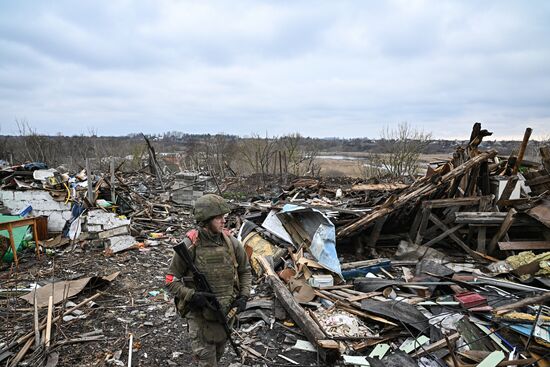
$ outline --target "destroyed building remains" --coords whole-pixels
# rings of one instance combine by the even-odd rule
[[[174,246],[194,224],[190,216],[193,202],[205,192],[216,192],[230,198],[233,211],[228,221],[232,231],[243,243],[255,275],[254,293],[244,312],[239,314],[234,333],[245,358],[240,362],[228,348],[223,365],[481,366],[546,366],[550,358],[550,147],[541,147],[541,163],[523,159],[531,132],[528,128],[516,155],[502,156],[495,150],[480,149],[483,138],[492,134],[475,123],[468,144],[457,147],[450,159],[429,164],[426,175],[387,180],[307,177],[262,177],[262,189],[252,196],[230,195],[240,185],[251,185],[255,178],[229,177],[220,180],[206,172],[166,173],[148,140],[148,170],[124,173],[112,160],[110,172],[70,172],[41,163],[15,165],[0,169],[0,244],[4,265],[1,277],[3,330],[0,336],[0,363],[7,365],[174,365],[189,363],[181,323],[161,280]]]

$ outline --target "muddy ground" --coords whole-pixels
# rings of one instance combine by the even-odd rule
[[[4,268],[0,274],[1,289],[25,288],[35,282],[42,284],[54,280],[64,280],[96,275],[105,275],[120,272],[119,276],[109,284],[95,289],[89,287],[72,299],[76,304],[100,291],[102,295],[95,300],[97,308],[83,308],[85,318],[57,323],[52,340],[52,350],[59,354],[58,366],[127,366],[129,337],[130,332],[134,335],[132,366],[185,366],[194,365],[189,352],[190,347],[185,320],[176,314],[172,299],[163,289],[164,275],[173,253],[170,243],[162,242],[159,246],[132,250],[110,256],[105,255],[102,248],[94,247],[89,243],[71,250],[67,248],[57,251],[56,255],[44,256],[38,261],[31,250],[24,251],[18,270]],[[271,331],[268,327],[259,328],[248,333],[242,331],[258,321],[252,320],[247,324],[241,325],[241,341],[266,357],[271,362],[248,359],[244,365],[289,365],[278,354],[282,353],[304,365],[317,365],[316,353],[289,350],[299,336],[300,332],[296,327],[290,327],[291,332],[276,323]],[[0,300],[2,323],[0,343],[8,343],[18,336],[33,330],[33,307],[21,299],[11,296]],[[99,341],[62,345],[66,341],[94,331],[105,336]],[[228,346],[221,366],[242,365]],[[255,285],[256,297],[270,298],[269,290],[263,285]],[[38,310],[41,318],[46,315],[46,308]],[[57,305],[56,313],[62,312],[62,305]],[[36,359],[26,365],[36,365]],[[26,356],[32,356],[32,349]],[[17,352],[18,348],[11,350]]]

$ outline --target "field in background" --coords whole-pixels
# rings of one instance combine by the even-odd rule
[[[322,152],[316,159],[316,163],[320,166],[321,170],[320,172],[322,176],[334,177],[345,176],[361,178],[366,178],[370,177],[368,167],[364,166],[369,164],[369,153],[363,152]],[[424,171],[427,164],[434,161],[450,159],[452,154],[422,154],[420,157],[420,172]]]

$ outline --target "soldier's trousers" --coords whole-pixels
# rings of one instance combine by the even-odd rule
[[[210,321],[206,320],[202,317],[195,314],[187,318],[189,329],[189,333],[191,340],[191,346],[193,358],[197,361],[199,367],[216,367],[224,352],[227,339],[226,334],[222,325],[214,321]]]

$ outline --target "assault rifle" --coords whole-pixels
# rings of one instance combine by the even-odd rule
[[[204,274],[199,271],[194,262],[185,242],[184,241],[173,247],[174,250],[184,261],[193,274],[193,278],[196,290],[213,294],[213,291]],[[228,339],[237,356],[241,358],[241,353],[231,335],[231,330],[228,324],[226,317],[220,304],[215,296],[208,299],[208,307],[213,310],[219,323],[222,324]]]

